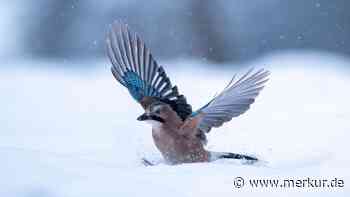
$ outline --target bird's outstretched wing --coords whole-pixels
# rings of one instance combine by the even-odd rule
[[[222,92],[215,97],[207,104],[195,112],[193,112],[192,117],[201,116],[200,120],[197,127],[202,131],[209,132],[212,127],[217,127],[221,126],[225,122],[230,121],[234,117],[236,117],[242,114],[248,110],[250,106],[255,100],[259,93],[263,88],[265,83],[268,79],[269,71],[262,69],[252,74],[253,69],[250,69],[247,73],[237,80],[235,80],[235,75],[230,82]]]
[[[112,64],[111,71],[116,80],[128,89],[133,98],[145,108],[150,101],[157,99],[167,103],[175,110],[182,119],[184,119],[189,116],[192,112],[191,106],[187,102],[184,96],[179,94],[177,87],[172,85],[162,66],[159,66],[141,38],[134,32],[129,29],[127,25],[119,21],[117,21],[112,24],[107,37],[107,54]]]

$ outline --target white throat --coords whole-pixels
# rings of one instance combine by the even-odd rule
[[[151,125],[153,129],[157,130],[161,130],[160,129],[162,125],[162,123],[158,121],[152,120],[145,120],[145,122]]]

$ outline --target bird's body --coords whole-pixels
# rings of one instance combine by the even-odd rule
[[[170,164],[186,163],[197,162],[204,162],[209,161],[209,153],[204,149],[204,145],[202,140],[198,134],[200,131],[196,127],[195,123],[196,119],[189,118],[184,121],[177,114],[168,104],[157,101],[153,101],[153,106],[159,107],[159,115],[164,118],[164,123],[160,123],[159,121],[151,120],[144,120],[152,126],[152,134],[153,140],[156,146],[161,153],[166,162]],[[150,112],[152,109],[146,107],[146,111]],[[158,105],[154,105],[155,102]]]
[[[218,127],[235,117],[240,115],[247,111],[266,82],[269,72],[262,69],[254,73],[251,70],[237,80],[232,79],[225,89],[208,103],[197,111],[192,111],[191,105],[188,104],[185,97],[179,93],[177,87],[172,85],[163,68],[157,64],[150,52],[138,35],[130,30],[124,23],[116,22],[112,26],[107,39],[107,53],[112,65],[111,71],[117,81],[127,88],[134,99],[141,104],[145,111],[145,113],[138,117],[138,120],[149,122],[152,126],[152,134],[155,145],[161,153],[166,162],[170,164],[175,164],[197,162],[207,162],[222,158],[244,159],[249,160],[256,161],[256,158],[244,155],[231,153],[214,153],[203,149],[206,142],[205,133],[209,132],[212,127]]]
[[[152,133],[153,139],[156,146],[163,156],[168,163],[173,164],[183,163],[200,162],[205,162],[209,161],[209,153],[204,149],[203,145],[199,139],[191,136],[186,135],[180,128],[173,128],[173,126],[168,125],[164,124],[159,127],[152,127]]]

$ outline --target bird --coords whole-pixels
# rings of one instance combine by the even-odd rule
[[[137,101],[144,109],[144,113],[137,118],[138,121],[143,121],[150,124],[152,128],[152,136],[156,147],[160,152],[166,163],[172,165],[186,163],[205,162],[209,162],[221,159],[237,159],[254,162],[260,160],[254,156],[236,153],[208,151],[204,148],[207,142],[206,134],[213,128],[217,128],[236,117],[246,112],[264,87],[270,74],[269,70],[263,69],[256,70],[253,68],[248,70],[245,74],[240,77],[233,76],[231,80],[223,90],[215,96],[206,104],[197,110],[193,111],[191,106],[187,101],[184,95],[180,94],[177,86],[173,86],[163,67],[157,63],[146,44],[137,33],[130,29],[127,24],[117,20],[110,25],[107,33],[106,46],[106,52],[111,64],[111,72],[114,77],[122,86],[126,87],[133,99]],[[149,160],[143,159],[145,164],[154,165]]]

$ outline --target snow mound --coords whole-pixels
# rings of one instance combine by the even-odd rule
[[[154,146],[151,138],[149,126],[137,121],[136,117],[143,111],[131,98],[127,91],[115,81],[107,68],[108,62],[100,61],[89,63],[97,65],[96,69],[78,70],[26,66],[29,65],[54,64],[49,62],[21,62],[10,68],[0,68],[0,89],[1,93],[0,114],[0,196],[36,196],[40,197],[67,196],[200,196],[232,196],[236,195],[255,196],[257,192],[262,196],[299,195],[318,196],[349,195],[350,159],[348,155],[350,134],[350,96],[349,87],[350,81],[349,60],[322,54],[301,55],[297,54],[271,56],[249,63],[272,70],[271,80],[248,112],[210,133],[207,149],[215,151],[224,151],[250,154],[255,155],[263,160],[259,165],[243,165],[239,162],[226,160],[208,163],[168,166],[162,163],[160,155]],[[172,81],[193,105],[194,109],[205,103],[218,91],[222,89],[236,70],[199,67],[192,62],[170,62],[165,66]],[[345,180],[345,188],[291,188],[287,189],[255,188],[246,187],[235,190],[233,182],[235,177],[252,178],[292,178],[299,179],[307,177],[326,179],[339,178]],[[139,160],[143,157],[161,163],[153,167],[144,167]],[[243,73],[247,68],[238,70]]]

